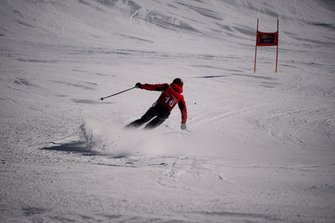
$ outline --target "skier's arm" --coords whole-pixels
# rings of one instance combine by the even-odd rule
[[[182,99],[178,104],[179,108],[181,112],[181,128],[184,129],[182,128],[186,129],[187,113],[187,109],[186,104],[184,98],[182,98]]]
[[[137,84],[137,87],[143,89],[153,91],[164,91],[169,85],[165,83],[166,84]]]

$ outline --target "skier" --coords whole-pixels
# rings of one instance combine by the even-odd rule
[[[158,99],[146,113],[139,119],[134,121],[126,126],[126,128],[137,128],[148,122],[150,122],[143,128],[147,129],[151,129],[157,127],[165,121],[169,116],[172,109],[173,109],[177,103],[181,112],[181,129],[186,131],[187,110],[183,95],[182,96],[183,88],[183,82],[180,78],[176,78],[170,85],[166,83],[162,84],[146,84],[136,83],[135,87],[138,88],[153,91],[163,91]]]

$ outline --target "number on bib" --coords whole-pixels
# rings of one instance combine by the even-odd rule
[[[167,104],[171,107],[173,107],[175,105],[176,101],[175,102],[174,98],[169,97],[165,97],[165,103]]]

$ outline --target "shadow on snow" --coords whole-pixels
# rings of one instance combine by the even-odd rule
[[[42,150],[57,151],[62,152],[77,153],[82,155],[89,156],[101,155],[101,153],[90,149],[88,148],[87,147],[85,142],[79,140],[77,141],[73,141],[65,143],[60,144],[56,143],[52,143],[55,144],[47,147],[41,148]]]

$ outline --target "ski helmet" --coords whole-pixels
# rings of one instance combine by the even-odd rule
[[[172,83],[183,86],[183,82],[182,79],[178,78],[177,78],[175,79],[174,79]]]

